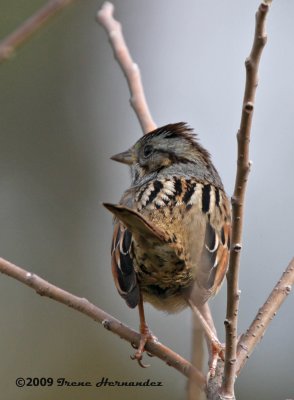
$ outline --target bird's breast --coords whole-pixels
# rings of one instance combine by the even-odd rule
[[[150,246],[145,243],[144,238],[134,243],[134,252],[135,266],[140,286],[146,301],[151,302],[155,307],[168,310],[182,308],[185,304],[182,293],[191,289],[201,269],[201,263],[205,246],[205,234],[207,227],[207,222],[211,221],[216,227],[222,223],[223,206],[227,206],[225,195],[223,191],[208,183],[200,182],[193,178],[189,179],[182,177],[170,177],[149,182],[139,189],[135,197],[135,208],[152,223],[166,233],[169,238],[169,243],[165,245]]]

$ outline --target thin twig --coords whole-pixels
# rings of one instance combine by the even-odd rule
[[[140,334],[125,325],[101,309],[90,303],[87,299],[78,297],[52,284],[38,276],[5,260],[0,257],[0,272],[1,272],[17,280],[34,289],[39,295],[48,297],[54,300],[64,304],[88,316],[94,320],[101,323],[107,329],[132,344],[138,345],[140,340]],[[160,359],[180,372],[187,377],[193,377],[198,386],[203,389],[205,385],[205,378],[203,374],[191,365],[188,361],[159,342],[148,342],[145,347],[147,351]]]
[[[254,107],[256,89],[258,84],[258,70],[260,58],[267,39],[265,27],[265,21],[270,5],[263,2],[260,5],[256,14],[256,22],[254,40],[251,52],[245,63],[246,69],[246,80],[240,128],[237,135],[238,143],[238,156],[237,169],[234,192],[232,199],[232,242],[231,246],[229,270],[227,276],[228,283],[227,288],[227,311],[225,323],[226,331],[226,351],[224,373],[224,379],[221,391],[223,398],[234,399],[234,385],[236,373],[237,343],[237,322],[239,303],[239,289],[238,285],[240,256],[242,245],[242,233],[244,209],[244,203],[246,186],[251,164],[249,160],[249,147],[251,127]]]
[[[198,369],[199,371],[203,371],[204,355],[204,338],[202,326],[196,316],[192,313],[192,331],[191,354],[191,361],[192,365]],[[203,399],[204,394],[203,392],[196,383],[194,379],[189,379],[187,389],[187,400],[199,400]]]
[[[29,18],[18,27],[14,32],[10,34],[0,42],[0,63],[10,58],[17,48],[23,44],[35,33],[42,27],[43,27],[48,20],[55,15],[65,7],[74,1],[72,0],[50,0],[41,8],[36,12]]]
[[[238,375],[252,352],[263,336],[265,332],[276,313],[291,291],[294,280],[294,257],[272,291],[264,304],[259,310],[255,318],[245,334],[242,335],[239,341],[238,346],[236,369],[236,374]]]
[[[101,8],[97,15],[97,20],[104,28],[108,35],[110,43],[113,49],[114,55],[126,78],[129,87],[130,95],[130,102],[138,119],[144,134],[156,129],[156,125],[153,120],[146,101],[138,65],[134,63],[124,39],[122,32],[121,24],[113,18],[114,6],[109,2],[105,2]]]

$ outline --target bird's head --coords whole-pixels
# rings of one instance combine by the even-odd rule
[[[155,130],[145,135],[136,142],[131,148],[126,151],[113,156],[111,159],[125,164],[130,165],[134,184],[147,176],[162,170],[176,164],[205,164],[206,166],[211,164],[210,156],[208,152],[201,146],[191,128],[188,127],[186,123],[181,122],[179,123],[169,124]]]

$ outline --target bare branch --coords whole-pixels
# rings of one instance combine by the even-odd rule
[[[127,80],[131,97],[130,98],[130,102],[138,119],[144,134],[156,129],[156,125],[153,120],[146,101],[138,65],[134,63],[124,39],[122,32],[121,24],[113,18],[114,6],[109,2],[105,2],[101,8],[97,15],[97,20],[104,28],[108,35],[110,43],[113,49],[114,55],[122,70]]]
[[[242,335],[238,343],[236,367],[236,376],[238,376],[248,359],[250,355],[263,337],[269,325],[277,312],[290,293],[294,282],[294,258],[293,258],[279,280],[262,307],[259,310],[256,316],[244,335]],[[219,388],[223,379],[224,365],[223,360],[218,360],[218,363],[215,376],[209,380],[206,390],[207,398],[210,400],[227,400],[227,397],[219,393]],[[232,397],[233,400],[236,397]]]
[[[291,291],[294,280],[294,257],[272,291],[264,304],[259,310],[255,318],[245,334],[243,334],[238,343],[238,354],[236,366],[236,373],[239,374],[244,365],[257,344],[258,344],[276,313]]]
[[[74,1],[72,0],[50,0],[41,8],[29,18],[24,22],[12,33],[5,38],[0,42],[0,63],[10,58],[17,48],[23,44],[35,33],[42,27],[43,27],[48,20],[55,15],[64,8]]]
[[[132,344],[138,345],[140,340],[140,334],[126,326],[121,322],[94,305],[84,298],[78,297],[52,284],[38,276],[7,261],[0,257],[0,272],[1,272],[21,282],[35,290],[40,296],[45,296],[68,306],[88,316],[97,322],[100,322],[108,330]],[[146,346],[146,350],[180,372],[187,377],[192,377],[203,390],[206,382],[204,375],[190,364],[188,361],[159,342],[147,342]]]
[[[279,309],[290,293],[294,282],[294,258],[293,258],[279,280],[262,307],[259,310],[256,316],[244,335],[242,335],[238,343],[236,369],[236,376],[238,376],[248,359],[250,355],[254,350],[256,346],[264,336],[265,332]],[[215,377],[208,382],[206,392],[208,400],[226,400],[229,399],[218,392],[223,378],[223,374],[224,364],[222,360],[218,360]]]
[[[262,1],[256,14],[256,24],[253,45],[250,54],[245,63],[246,69],[246,80],[241,119],[240,128],[237,135],[238,143],[238,154],[237,169],[234,192],[232,199],[232,234],[229,269],[227,276],[228,283],[227,288],[227,311],[225,323],[226,331],[226,351],[224,373],[224,379],[221,391],[222,397],[230,399],[234,398],[234,385],[236,373],[237,343],[237,323],[239,303],[239,289],[238,285],[240,256],[242,245],[242,235],[244,208],[244,203],[246,186],[251,164],[249,160],[249,147],[251,127],[254,107],[256,89],[258,84],[258,70],[260,58],[267,39],[265,24],[266,16],[269,9],[269,5]]]

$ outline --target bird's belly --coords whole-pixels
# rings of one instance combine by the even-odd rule
[[[182,292],[178,291],[172,292],[166,297],[159,296],[158,294],[154,294],[154,290],[147,286],[142,289],[143,301],[152,304],[156,309],[170,313],[176,313],[181,311],[188,306],[188,304]]]
[[[192,273],[192,269],[184,260],[177,257],[174,252],[169,249],[164,247],[147,251],[137,245],[135,255],[136,264],[135,268],[137,275],[139,284],[144,300],[150,303],[157,308],[169,312],[176,312],[181,310],[187,306],[184,294],[189,292],[192,287],[194,280]]]

